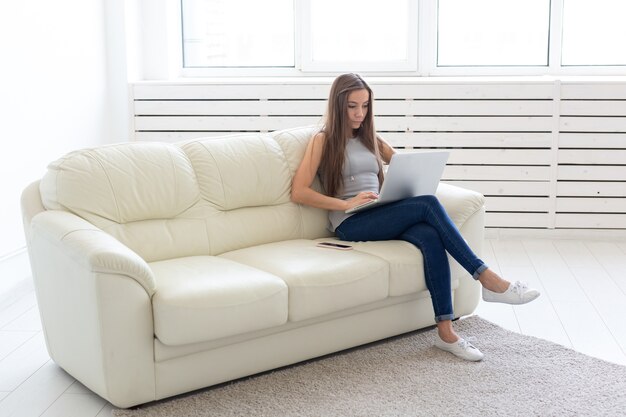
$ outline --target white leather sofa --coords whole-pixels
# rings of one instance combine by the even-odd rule
[[[357,242],[351,252],[316,247],[316,241],[329,240],[326,211],[290,203],[290,182],[314,129],[309,127],[263,134],[242,134],[221,138],[206,138],[177,143],[125,143],[75,151],[50,164],[44,178],[26,188],[22,197],[23,219],[46,343],[51,358],[72,376],[116,406],[127,407],[156,400],[433,325],[433,311],[424,280],[421,252],[403,241]],[[441,184],[437,194],[470,245],[480,253],[484,228],[484,199],[479,193]],[[454,310],[457,316],[470,314],[478,304],[479,286],[453,261]]]

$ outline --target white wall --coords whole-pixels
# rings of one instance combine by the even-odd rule
[[[74,149],[127,139],[127,124],[126,77],[119,72],[125,65],[124,51],[120,51],[122,58],[116,59],[116,48],[107,51],[107,43],[117,46],[122,45],[116,38],[114,28],[106,24],[107,13],[117,13],[110,4],[123,5],[123,0],[108,2],[104,0],[30,0],[25,2],[9,1],[0,3],[0,53],[3,61],[0,67],[0,118],[3,149],[0,153],[0,189],[2,201],[0,208],[0,257],[24,247],[24,242],[19,203],[21,191],[28,184],[41,176],[49,162]]]

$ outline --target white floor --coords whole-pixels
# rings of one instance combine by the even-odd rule
[[[525,239],[489,239],[485,241],[484,260],[510,280],[526,280],[541,290],[542,295],[537,301],[525,306],[512,306],[481,303],[475,313],[511,330],[553,341],[587,354],[626,366],[626,247],[626,241],[535,240]],[[49,359],[44,344],[35,297],[30,279],[15,279],[29,274],[26,255],[20,255],[0,263],[0,417],[13,416],[105,417],[111,414],[112,406],[89,391],[59,368]]]

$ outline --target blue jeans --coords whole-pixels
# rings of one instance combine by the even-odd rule
[[[408,241],[422,251],[426,284],[431,296],[436,322],[454,319],[452,303],[450,268],[446,251],[466,270],[476,279],[488,267],[472,251],[436,197],[431,195],[410,198],[354,214],[345,220],[336,228],[335,233],[341,240],[353,241],[400,240]]]

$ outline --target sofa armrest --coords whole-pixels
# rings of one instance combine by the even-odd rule
[[[448,214],[458,228],[461,229],[464,223],[476,213],[484,209],[485,200],[483,195],[477,192],[448,184],[440,183],[437,190],[436,195],[439,200],[446,210]]]
[[[64,253],[87,271],[95,273],[106,273],[124,275],[135,279],[146,291],[150,297],[155,293],[155,281],[152,271],[144,260],[136,253],[110,235],[81,218],[68,212],[58,211],[46,211],[36,215],[31,222],[32,233],[44,238],[51,244],[59,247]]]
[[[155,290],[154,275],[144,260],[117,240],[79,217],[67,212],[47,211],[35,215],[31,220],[28,248],[39,309],[48,352],[55,362],[83,384],[118,407],[126,407],[155,400],[156,396],[154,362],[154,329],[151,297]]]

